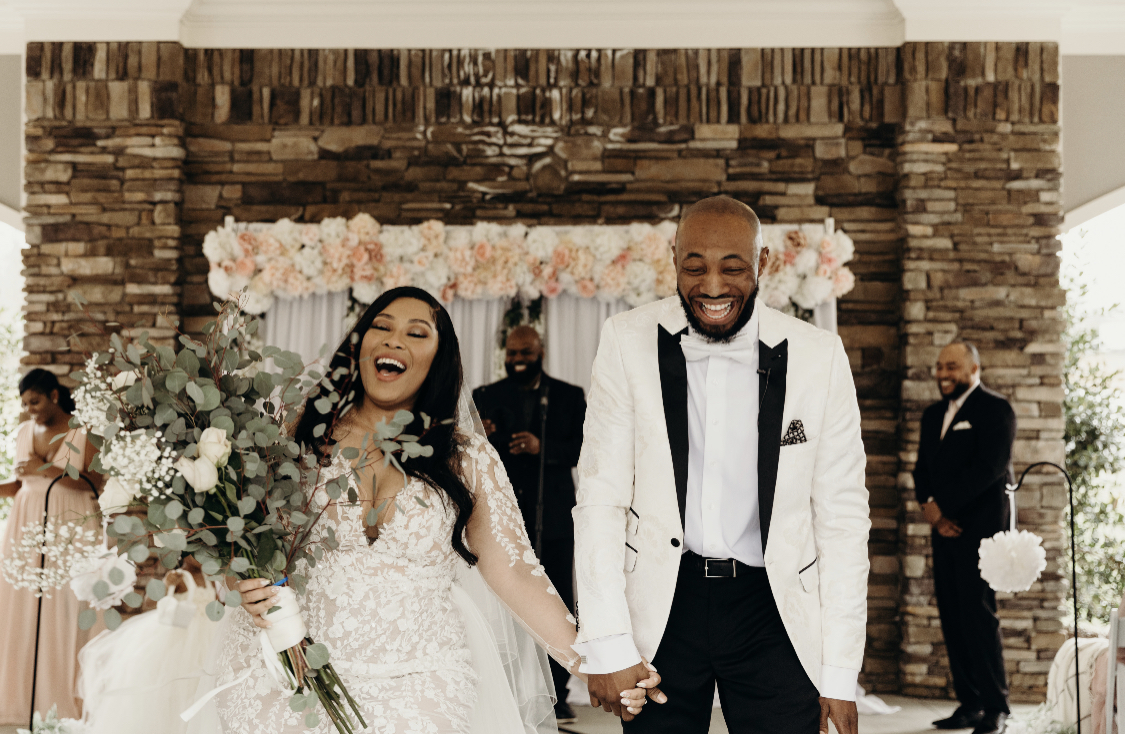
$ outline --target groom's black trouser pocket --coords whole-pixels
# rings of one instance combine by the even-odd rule
[[[649,703],[634,721],[622,723],[627,734],[706,734],[710,724],[716,682],[727,726],[731,734],[817,734],[820,714],[818,693],[802,666],[781,621],[764,569],[740,570],[737,578],[706,578],[682,562],[669,621],[653,662],[663,678],[660,688],[669,696],[666,704]]]

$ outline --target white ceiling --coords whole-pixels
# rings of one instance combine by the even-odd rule
[[[1125,54],[1125,0],[0,0],[0,52],[18,53],[29,40],[177,40],[190,47],[294,47],[441,48],[445,47],[596,48],[895,46],[910,40],[964,41],[983,40],[1057,41],[1065,55]]]

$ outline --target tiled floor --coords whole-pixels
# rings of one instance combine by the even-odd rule
[[[956,706],[955,702],[913,699],[885,694],[882,699],[890,705],[903,707],[898,713],[882,716],[860,716],[860,734],[928,734],[935,731],[930,722],[950,715]],[[560,731],[575,734],[617,734],[621,731],[620,726],[611,714],[587,707],[575,707],[579,719],[577,723],[560,726]],[[709,734],[728,734],[720,711],[715,709]],[[1012,706],[1016,712],[1030,710],[1034,706],[1016,704]]]
[[[934,731],[930,723],[934,720],[949,715],[955,707],[955,702],[913,699],[885,694],[882,699],[888,704],[903,707],[898,713],[884,716],[860,716],[860,734],[928,734]],[[579,719],[578,723],[565,725],[560,728],[560,732],[575,734],[620,734],[620,726],[615,717],[600,710],[587,707],[576,707]],[[715,709],[709,734],[728,734],[720,711]],[[1012,707],[1016,712],[1029,710],[1034,706],[1016,704]],[[16,727],[0,727],[0,734],[15,734]]]

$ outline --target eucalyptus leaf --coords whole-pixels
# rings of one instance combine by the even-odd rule
[[[110,594],[110,587],[106,580],[100,579],[94,583],[92,590],[95,597],[99,600],[105,599]]]
[[[249,515],[257,507],[257,503],[253,497],[243,497],[237,504],[240,515]]]
[[[129,559],[136,563],[142,563],[149,559],[150,550],[144,543],[131,546],[128,552]]]
[[[226,606],[232,608],[240,606],[241,602],[241,594],[236,590],[232,589],[227,592],[225,599]]]
[[[124,603],[131,608],[135,609],[140,607],[143,602],[143,597],[134,591],[132,591],[125,595],[123,599]]]
[[[311,668],[318,669],[323,667],[328,664],[330,656],[327,646],[322,643],[315,643],[306,647],[305,654],[306,660]]]
[[[87,608],[82,610],[79,614],[78,619],[78,626],[83,631],[91,629],[97,621],[97,613],[95,610]]]
[[[203,507],[195,507],[187,514],[187,521],[193,525],[197,525],[203,521],[205,513]]]
[[[428,508],[430,506],[419,496],[415,494],[414,498],[417,503],[424,508]]]
[[[239,534],[244,530],[245,522],[242,518],[236,517],[231,517],[226,520],[226,525],[233,534]]]
[[[307,727],[312,728],[317,726],[319,722],[319,716],[315,711],[311,711],[306,714],[304,720]]]
[[[203,389],[197,384],[193,382],[189,382],[186,386],[186,391],[188,395],[196,404],[198,409],[202,409],[202,405],[205,400],[205,395]]]
[[[176,519],[183,513],[184,507],[178,500],[172,498],[164,507],[164,515],[171,519]]]
[[[161,579],[153,578],[147,582],[145,592],[147,597],[154,601],[158,601],[166,595],[166,587],[164,583]]]
[[[304,526],[309,520],[308,516],[301,512],[293,512],[290,516],[291,521],[295,524]]]
[[[201,564],[203,573],[212,576],[217,575],[221,569],[221,564],[216,558],[209,558]]]
[[[240,556],[232,558],[230,565],[230,570],[234,573],[242,573],[248,570],[251,564],[247,558]]]
[[[118,628],[122,622],[121,614],[115,609],[110,608],[103,611],[103,620],[108,630],[114,630]]]
[[[288,704],[291,710],[298,713],[304,711],[308,705],[308,700],[305,695],[298,691],[291,696]]]
[[[110,583],[116,586],[121,584],[124,580],[124,573],[120,568],[115,566],[109,570],[107,576]]]
[[[225,613],[225,609],[223,604],[217,600],[213,600],[207,605],[205,610],[209,619],[216,622],[222,619]]]

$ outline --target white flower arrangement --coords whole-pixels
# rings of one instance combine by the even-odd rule
[[[75,522],[62,522],[56,518],[49,518],[46,522],[36,521],[28,524],[22,529],[19,542],[14,544],[0,566],[3,576],[14,588],[31,590],[35,597],[44,596],[51,599],[51,591],[62,588],[78,573],[85,569],[91,559],[100,556],[104,549],[98,533]]]
[[[447,303],[456,298],[553,298],[564,292],[586,298],[621,299],[635,307],[676,293],[676,272],[671,258],[677,224],[673,222],[611,226],[528,226],[480,222],[472,226],[446,226],[435,219],[415,226],[383,226],[365,213],[348,220],[333,217],[318,224],[296,224],[286,219],[272,224],[238,224],[231,218],[204,238],[204,252],[211,265],[207,285],[221,299],[245,290],[242,307],[253,315],[269,310],[275,297],[292,297],[351,289],[354,300],[368,304],[386,289],[407,284],[421,287]],[[854,257],[854,246],[847,234],[819,225],[763,225],[763,235],[772,254],[761,278],[761,295],[771,307],[790,311],[809,310],[854,288],[855,277],[844,264]]]
[[[134,585],[137,578],[135,565],[127,556],[119,555],[114,551],[106,551],[100,556],[87,559],[83,566],[74,569],[76,573],[69,583],[70,587],[80,601],[87,602],[92,608],[105,611],[123,602],[126,596],[134,592]]]
[[[87,734],[88,730],[87,724],[81,720],[63,718],[59,720],[57,712],[57,705],[53,705],[45,717],[37,711],[33,714],[32,729],[17,729],[15,734]]]

